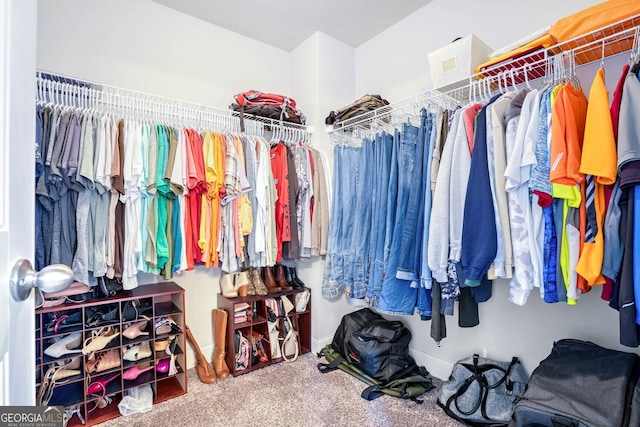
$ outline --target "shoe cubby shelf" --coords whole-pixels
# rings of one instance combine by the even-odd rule
[[[285,360],[273,346],[280,348],[285,332],[285,319],[281,316],[274,321],[269,320],[269,308],[275,299],[287,298],[294,308],[289,312],[288,316],[294,329],[298,334],[298,354],[303,354],[311,351],[311,305],[310,290],[306,288],[295,288],[290,290],[274,292],[264,296],[259,295],[229,298],[218,295],[217,300],[218,308],[227,311],[226,351],[225,360],[232,376],[238,376]],[[258,357],[255,361],[250,357],[246,368],[236,366],[236,337],[238,331],[249,341],[250,356],[252,346],[252,336],[261,338],[262,346],[266,355],[261,361]],[[297,295],[307,292],[307,302],[305,306],[296,307]]]
[[[47,405],[59,405],[69,409],[77,408],[84,421],[76,414],[68,422],[68,426],[94,425],[121,416],[117,406],[129,389],[148,384],[152,387],[155,404],[187,393],[185,341],[185,307],[184,290],[172,281],[138,287],[112,297],[37,309],[36,314],[36,398],[38,402],[48,399]]]

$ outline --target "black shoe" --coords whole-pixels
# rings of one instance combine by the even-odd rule
[[[291,267],[286,267],[285,265],[284,269],[285,279],[289,285],[295,289],[299,289],[305,285],[301,286],[299,282],[295,280],[295,268]]]
[[[292,276],[294,281],[298,284],[298,288],[304,288],[305,286],[304,282],[297,276],[297,271],[295,267],[290,269],[292,270]]]

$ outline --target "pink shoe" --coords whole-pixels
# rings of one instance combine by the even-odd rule
[[[138,337],[138,336],[149,335],[149,332],[144,330],[147,328],[149,320],[146,316],[141,316],[145,319],[134,323],[125,329],[122,335],[128,339],[132,340]]]
[[[170,358],[166,358],[159,361],[156,366],[156,371],[160,373],[166,373],[169,371],[170,367]]]
[[[152,369],[153,369],[153,365],[140,369],[138,365],[135,365],[125,371],[122,375],[125,380],[129,380],[130,381],[135,380],[139,375]]]

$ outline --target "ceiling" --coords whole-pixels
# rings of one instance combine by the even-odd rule
[[[287,51],[291,51],[315,32],[320,31],[353,47],[358,46],[430,2],[431,0],[248,0],[154,0],[155,2],[235,32]]]

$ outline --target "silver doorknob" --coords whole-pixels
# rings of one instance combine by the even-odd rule
[[[22,301],[28,298],[30,292],[34,287],[38,288],[44,292],[59,292],[68,288],[73,281],[73,272],[68,266],[61,264],[54,264],[43,268],[40,272],[36,272],[28,260],[23,259],[17,261],[12,270],[10,280],[10,288],[12,296],[16,301]]]

